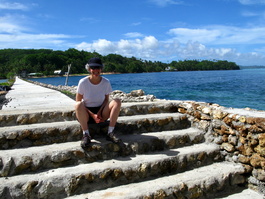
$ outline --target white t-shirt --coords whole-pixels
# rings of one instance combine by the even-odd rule
[[[112,88],[110,83],[109,80],[103,77],[102,78],[100,83],[96,85],[92,84],[89,79],[88,77],[84,77],[79,81],[77,89],[77,93],[83,95],[83,100],[85,104],[86,107],[97,107],[101,106],[105,98],[105,95],[109,95],[112,91]]]

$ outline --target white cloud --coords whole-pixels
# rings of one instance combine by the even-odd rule
[[[20,3],[15,2],[13,3],[6,2],[2,1],[1,3],[0,1],[0,9],[7,10],[28,10],[28,7]]]
[[[14,15],[7,14],[4,16],[0,16],[0,49],[7,48],[63,48],[68,48],[74,45],[67,41],[72,38],[77,38],[81,36],[73,36],[62,34],[34,34],[31,29],[24,25],[24,24],[28,23],[28,18],[23,15],[14,14]]]
[[[259,16],[262,14],[255,12],[247,11],[243,11],[242,14],[242,16],[247,17],[254,17]]]
[[[97,42],[93,43],[91,47],[93,48],[91,49],[98,49],[100,51],[108,51],[110,52],[114,50],[112,49],[116,49],[113,47],[115,47],[112,42],[105,39],[99,39]]]
[[[77,45],[78,50],[79,49],[82,49],[93,52],[93,51],[100,52],[113,52],[115,48],[115,47],[114,43],[105,39],[100,39],[92,43],[81,42],[83,43]]]
[[[174,36],[174,38],[179,40],[181,43],[185,43],[189,41],[196,41],[213,46],[222,44],[226,45],[241,44],[265,44],[265,37],[264,33],[265,31],[265,27],[240,28],[236,27],[228,26],[211,26],[199,29],[177,28],[169,30],[169,34]]]
[[[82,43],[77,45],[76,48],[80,50],[93,51],[95,51],[101,54],[106,55],[112,53],[121,54],[121,55],[130,57],[132,56],[146,58],[150,59],[154,59],[156,55],[156,50],[159,46],[158,41],[155,37],[151,36],[147,36],[149,37],[144,37],[143,39],[125,40],[123,39],[117,42],[112,42],[104,39],[100,39],[91,43],[82,42]]]
[[[86,18],[81,18],[80,21],[84,21],[90,23],[96,23],[100,22],[100,20],[92,17],[84,17]]]
[[[24,27],[21,25],[19,23],[24,20],[25,17],[22,15],[14,15],[12,16],[10,15],[0,16],[0,33],[5,33],[12,34],[21,32],[26,31],[29,29],[25,27]],[[19,18],[21,20],[16,20]]]
[[[187,43],[182,45],[178,45],[177,48],[172,47],[171,54],[167,54],[170,55],[173,60],[181,59],[179,60],[188,59],[200,59],[215,60],[213,59],[220,60],[226,60],[235,62],[240,65],[264,65],[265,61],[265,57],[264,55],[253,52],[247,53],[240,53],[234,49],[230,48],[209,48],[198,42],[189,42]],[[173,47],[176,44],[172,43]]]
[[[211,30],[207,29],[197,29],[179,28],[174,28],[176,29],[172,29],[167,32],[171,35],[175,36],[175,38],[182,42],[180,43],[185,43],[189,41],[189,40],[202,42],[203,43],[208,43],[213,41],[217,39],[216,38],[222,34],[218,29]]]
[[[141,33],[137,32],[132,32],[124,34],[126,36],[124,37],[131,38],[143,37],[145,36]]]
[[[138,26],[142,24],[142,22],[135,22],[130,25],[134,26]]]
[[[116,46],[117,48],[115,49],[119,49],[122,55],[127,54],[126,52],[129,52],[131,48],[131,46],[130,41],[126,40],[122,40],[124,39],[120,40],[119,43],[118,41]]]
[[[265,47],[260,47],[262,48],[255,49],[255,52],[263,54],[265,54]]]
[[[142,40],[141,45],[146,49],[156,49],[158,47],[159,43],[157,39],[153,36],[150,36],[146,37]]]
[[[0,33],[15,33],[20,29],[21,29],[20,27],[14,24],[6,23],[0,23]]]
[[[149,36],[141,39],[127,40],[123,39],[119,41],[114,42],[103,39],[97,40],[91,43],[82,42],[75,47],[80,50],[85,50],[90,52],[95,51],[103,55],[106,55],[112,53],[121,54],[119,55],[130,57],[134,56],[143,59],[157,61],[179,60],[188,59],[207,59],[211,60],[215,59],[220,60],[226,60],[235,62],[240,65],[262,65],[265,61],[265,56],[254,52],[246,53],[239,53],[236,49],[219,47],[208,47],[200,42],[196,41],[188,41],[184,43],[174,38],[166,41],[161,41],[157,40],[154,36]]]
[[[150,2],[156,4],[157,6],[164,7],[168,5],[175,4],[173,5],[178,5],[183,4],[183,1],[177,0],[149,0]]]
[[[17,34],[0,34],[0,49],[9,48],[19,48],[23,49],[28,48],[51,48],[51,46],[55,46],[57,47],[53,49],[59,49],[63,47],[65,48],[69,48],[72,44],[68,43],[67,40],[72,37],[71,36],[60,34],[30,34],[21,33]]]
[[[248,5],[259,4],[265,4],[265,0],[239,0],[240,3],[244,5]]]

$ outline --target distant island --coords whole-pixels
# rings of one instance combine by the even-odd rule
[[[240,69],[264,69],[265,67],[265,66],[240,66]]]
[[[65,75],[68,70],[68,66],[70,66],[70,74],[83,74],[87,72],[84,66],[91,57],[100,57],[103,61],[105,66],[104,68],[104,72],[109,73],[136,73],[151,72],[174,71],[220,70],[240,70],[240,67],[236,63],[223,60],[189,60],[173,61],[170,63],[165,63],[158,61],[151,61],[139,59],[132,57],[128,58],[117,54],[109,54],[105,56],[98,54],[100,53],[94,52],[81,51],[71,48],[65,51],[46,49],[4,49],[0,50],[0,78],[7,79],[15,75],[27,76],[28,74],[32,74],[36,76]]]

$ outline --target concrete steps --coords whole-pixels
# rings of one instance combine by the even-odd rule
[[[76,120],[75,113],[74,115],[73,107],[66,107],[59,110],[55,110],[52,108],[48,108],[44,110],[0,110],[0,127],[12,126],[17,125],[22,125],[40,123],[47,123],[61,121],[71,121]],[[122,105],[120,113],[121,116],[129,116],[137,114],[138,115],[146,114],[163,113],[176,112],[176,105],[177,101],[171,102],[166,101],[162,102],[157,101],[152,103],[148,102],[136,103],[126,103]]]
[[[34,183],[35,190],[37,194],[40,194],[42,190],[45,190],[45,195],[48,194],[48,198],[63,198],[67,196],[98,190],[130,183],[135,182],[140,182],[150,178],[160,177],[168,174],[177,173],[212,163],[214,159],[220,159],[218,148],[214,145],[201,144],[178,149],[174,149],[163,151],[163,153],[153,153],[142,155],[137,155],[133,157],[128,157],[120,158],[87,164],[82,164],[75,166],[50,170],[36,174],[27,174],[0,179],[0,193],[5,190],[9,190],[9,192],[17,192],[21,198],[25,197],[20,185],[27,185],[24,188],[28,189]],[[37,198],[39,195],[32,195],[31,198]]]
[[[73,141],[76,141],[81,139],[82,134],[79,123],[75,119],[75,121],[52,122],[50,123],[41,123],[22,125],[14,126],[0,127],[0,149],[22,148],[26,147],[43,145]],[[141,133],[177,129],[181,129],[186,128],[190,126],[190,122],[186,116],[178,113],[162,113],[158,114],[152,114],[133,116],[122,116],[118,119],[118,123],[116,126],[116,131],[121,134],[137,134]]]
[[[90,127],[94,135],[94,139],[91,145],[84,149],[80,147],[80,140],[82,136],[82,132],[78,122],[74,119],[73,112],[62,112],[52,114],[50,110],[41,113],[41,119],[32,119],[39,113],[27,112],[25,118],[31,117],[31,122],[28,118],[21,122],[7,120],[8,126],[1,122],[0,135],[0,198],[64,198],[72,196],[78,198],[188,198],[206,198],[217,194],[226,189],[236,187],[244,182],[242,174],[244,170],[241,165],[223,162],[223,158],[217,145],[205,142],[205,132],[192,127],[192,117],[178,113],[174,102],[162,101],[161,102],[129,103],[123,104],[120,116],[115,129],[119,137],[124,141],[120,144],[114,144],[105,140],[107,124],[95,125]],[[10,115],[3,113],[0,117],[9,118],[24,118],[23,113]]]
[[[232,163],[223,162],[221,163],[215,163],[211,165],[206,166],[191,170],[185,172],[162,177],[155,179],[149,180],[142,182],[136,183],[110,188],[104,190],[96,191],[85,194],[68,197],[68,199],[76,199],[93,198],[102,199],[111,198],[120,199],[157,198],[215,198],[215,194],[222,190],[229,189],[236,185],[236,181],[233,179],[238,178],[237,182],[244,179],[239,175],[243,172],[243,168],[239,165],[232,164]]]
[[[9,126],[22,125],[40,123],[47,123],[61,121],[71,121],[76,120],[74,113],[74,112],[71,107],[71,109],[57,110],[59,111],[50,110],[48,109],[40,111],[34,110],[36,111],[24,111],[18,110],[20,111],[1,110],[0,115],[0,127],[5,127]]]
[[[5,150],[0,151],[0,159],[2,163],[2,168],[0,171],[0,176],[11,176],[30,172],[28,173],[61,167],[65,167],[71,165],[76,165],[82,163],[87,163],[120,157],[120,155],[133,156],[137,154],[142,154],[155,151],[161,151],[169,149],[182,147],[200,143],[204,140],[203,132],[193,128],[183,130],[176,130],[160,132],[146,133],[138,135],[124,135],[119,137],[124,140],[125,147],[121,147],[113,144],[105,140],[105,138],[100,136],[95,140],[93,142],[89,148],[85,149],[80,147],[80,141],[70,142],[40,146],[28,148]]]

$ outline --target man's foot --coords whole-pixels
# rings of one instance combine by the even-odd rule
[[[84,134],[81,142],[81,147],[88,147],[91,142],[91,137],[89,135],[85,134],[85,136]]]
[[[106,136],[106,140],[110,141],[114,143],[118,143],[121,142],[121,139],[117,138],[114,133],[110,133]]]

